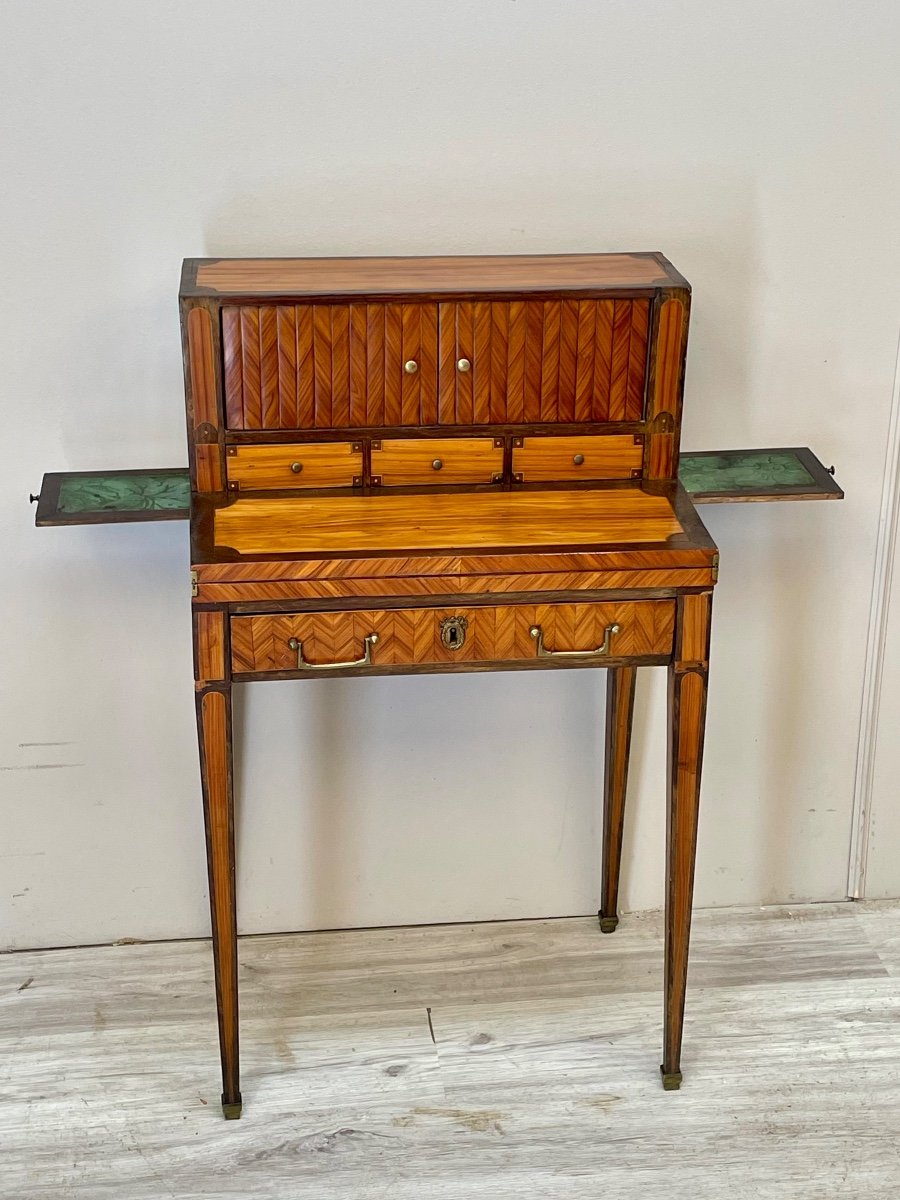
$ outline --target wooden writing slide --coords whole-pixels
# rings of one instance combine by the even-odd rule
[[[35,522],[38,527],[86,524],[102,524],[189,519],[190,483],[187,468],[45,473],[41,488]],[[843,493],[830,472],[808,448],[787,448],[682,453],[678,477],[695,504],[802,500],[843,499]]]

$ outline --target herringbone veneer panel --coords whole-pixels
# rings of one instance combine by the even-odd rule
[[[372,652],[373,666],[393,666],[448,662],[511,661],[536,658],[536,644],[530,633],[531,626],[541,626],[548,651],[594,650],[603,643],[607,626],[619,624],[610,652],[615,658],[667,654],[671,651],[674,623],[674,602],[664,600],[601,603],[529,604],[491,607],[356,611],[327,613],[273,614],[233,617],[230,623],[234,672],[289,671],[297,666],[297,653],[288,646],[292,638],[302,642],[305,661],[321,665],[360,658],[366,636],[376,632],[379,639]],[[449,649],[441,642],[441,621],[454,616],[463,616],[468,624],[464,645],[458,650]]]
[[[224,306],[222,311],[225,399],[230,429],[346,428],[536,422],[641,421],[644,409],[649,300],[564,299],[425,303],[375,303]]]

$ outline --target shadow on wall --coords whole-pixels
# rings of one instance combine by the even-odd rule
[[[575,914],[595,911],[598,888],[604,673],[597,671],[470,674],[244,685],[236,689],[238,875],[247,929],[327,928]]]

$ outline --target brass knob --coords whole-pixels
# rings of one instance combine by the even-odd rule
[[[437,458],[432,462],[432,466],[435,471],[442,469],[443,464],[441,458]]]
[[[573,457],[573,461],[574,465],[579,466],[584,463],[584,455],[579,453]]]
[[[469,359],[465,358],[460,358],[457,363],[458,370],[463,373],[470,371],[471,367],[471,363]]]
[[[412,359],[405,362],[404,369],[407,374],[415,374],[418,370],[418,363]]]
[[[303,470],[302,463],[296,461],[292,463],[290,468],[293,473],[299,473]]]

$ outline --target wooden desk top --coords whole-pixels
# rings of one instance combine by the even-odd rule
[[[224,505],[195,497],[192,510],[192,563],[199,601],[326,600],[367,596],[470,596],[505,593],[538,594],[636,588],[709,587],[715,580],[719,552],[682,489],[653,493],[630,485],[503,491],[442,491],[364,494],[248,495]]]
[[[419,552],[425,550],[471,550],[543,547],[593,546],[659,543],[685,531],[668,498],[632,488],[615,489],[560,490],[484,493],[383,494],[362,496],[267,497],[242,498],[215,513],[215,544],[235,550],[240,556],[346,552],[373,553]]]
[[[625,288],[688,287],[687,282],[660,252],[635,253],[507,256],[478,256],[248,259],[186,259],[181,286],[181,296],[232,294],[258,296],[291,294],[327,296],[365,294],[444,294],[499,291],[570,290],[586,291]]]

